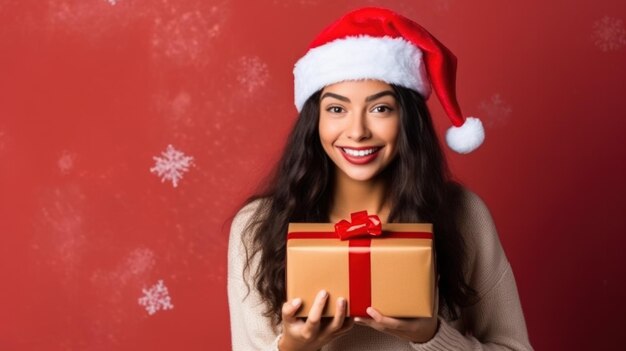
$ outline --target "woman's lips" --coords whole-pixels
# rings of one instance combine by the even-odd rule
[[[341,153],[346,160],[351,163],[357,165],[362,165],[370,163],[376,159],[382,147],[369,147],[349,148],[337,147],[340,149]],[[369,154],[363,156],[350,154],[344,149],[347,149],[354,152],[355,151],[360,152],[367,153]]]

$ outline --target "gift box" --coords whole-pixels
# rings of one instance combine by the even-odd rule
[[[344,220],[336,224],[328,223],[289,223],[287,236],[286,273],[286,290],[288,300],[300,297],[304,303],[297,316],[306,316],[317,293],[323,289],[330,294],[322,316],[333,317],[337,297],[347,298],[348,316],[367,316],[366,309],[370,305],[389,317],[432,317],[434,308],[435,276],[432,223],[391,223],[381,224],[377,216],[368,216],[365,211],[351,214],[351,222]]]

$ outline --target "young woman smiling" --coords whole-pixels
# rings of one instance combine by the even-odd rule
[[[336,166],[342,170],[348,178],[358,181],[365,181],[371,179],[389,164],[396,154],[396,139],[400,125],[398,109],[394,92],[390,86],[382,81],[368,80],[364,81],[348,81],[332,84],[323,89],[320,100],[319,130],[321,143],[324,150]]]
[[[462,118],[454,92],[455,58],[450,52],[419,25],[389,10],[378,8],[363,8],[349,13],[321,33],[294,68],[296,104],[299,114],[280,161],[262,193],[252,196],[234,218],[230,235],[228,259],[228,288],[233,350],[447,350],[452,349],[531,350],[512,270],[501,246],[489,211],[479,197],[452,180],[425,102],[432,86],[455,127],[448,133],[447,142],[456,152],[467,153],[479,146],[483,139],[482,126],[476,118]],[[330,297],[326,291],[320,291],[304,319],[294,317],[303,302],[298,298],[285,302],[285,252],[288,222],[336,222],[361,209],[378,215],[383,222],[432,222],[434,226],[438,279],[436,312],[433,318],[391,318],[370,307],[367,312],[371,318],[348,318],[345,297],[338,296],[334,318],[322,318],[321,314]]]

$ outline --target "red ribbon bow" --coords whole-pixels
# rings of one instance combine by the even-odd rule
[[[381,221],[377,215],[368,215],[366,210],[357,212],[351,213],[351,223],[344,219],[335,224],[335,232],[341,240],[345,240],[357,237],[378,236],[382,235],[382,226]]]

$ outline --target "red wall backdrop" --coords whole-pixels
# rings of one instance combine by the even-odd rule
[[[267,0],[263,1],[223,0],[1,0],[0,5],[0,350],[208,350],[230,348],[225,272],[228,219],[274,161],[294,120],[292,67],[316,32],[348,10],[377,1]],[[379,2],[419,21],[459,57],[458,95],[465,114],[482,117],[488,131],[485,145],[469,156],[448,155],[455,175],[485,200],[493,213],[504,247],[514,268],[532,343],[538,350],[617,350],[623,334],[626,227],[625,148],[626,4],[622,1],[462,1],[458,0],[394,1]],[[436,99],[429,100],[440,133],[449,126]],[[159,162],[179,167],[180,175],[160,173]]]

